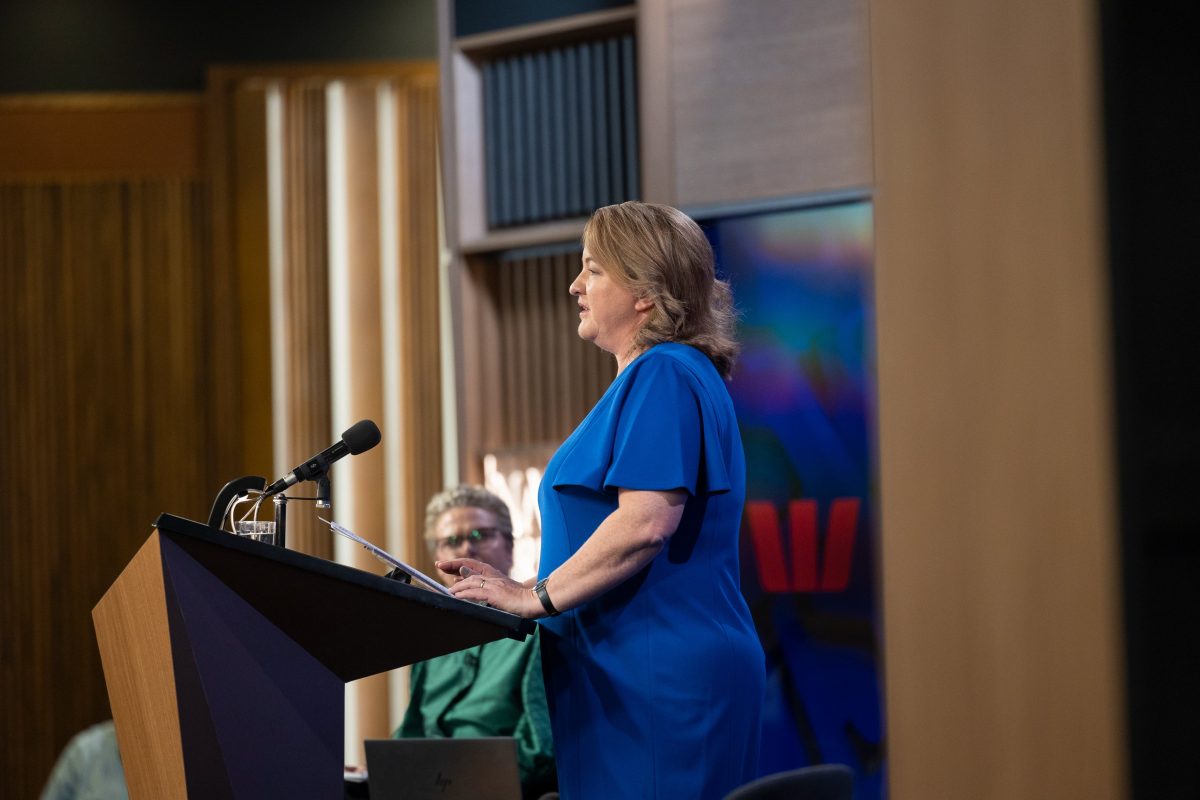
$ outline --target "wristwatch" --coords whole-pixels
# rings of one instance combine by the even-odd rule
[[[560,614],[559,610],[555,608],[550,598],[546,589],[548,577],[542,579],[535,584],[533,591],[541,603],[544,609],[549,616],[556,616]]]

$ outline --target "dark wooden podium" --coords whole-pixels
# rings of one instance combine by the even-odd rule
[[[504,637],[522,639],[535,628],[531,621],[337,564],[239,537],[165,513],[156,521],[155,530],[92,612],[130,798],[341,798],[343,793],[344,682]]]

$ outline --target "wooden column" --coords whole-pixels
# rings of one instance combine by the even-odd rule
[[[394,151],[395,219],[384,221],[397,231],[394,294],[383,299],[395,322],[392,343],[394,384],[387,388],[392,401],[387,415],[398,436],[400,462],[389,476],[388,501],[395,506],[391,524],[400,527],[394,532],[409,563],[431,566],[423,539],[424,507],[429,498],[443,488],[443,472],[439,330],[438,207],[429,199],[438,197],[437,161],[430,156],[437,151],[438,90],[436,76],[432,71],[387,84],[394,112]]]
[[[1123,798],[1126,793],[1114,494],[1109,334],[1101,215],[1102,199],[1095,6],[1082,0],[999,3],[974,0],[951,3],[871,3],[875,138],[880,467],[890,797],[897,798]]]
[[[332,414],[335,427],[340,429],[367,417],[387,426],[383,418],[382,337],[376,84],[369,81],[344,81],[328,89],[329,167],[331,359]],[[334,513],[341,522],[383,544],[386,528],[384,453],[378,449],[342,462],[334,469]],[[389,730],[386,676],[379,675],[353,682],[347,697],[347,729],[358,733],[347,744],[347,757],[355,763],[366,763],[359,755],[362,739],[386,736]],[[341,545],[342,558],[355,567],[377,571],[378,562],[357,547]]]

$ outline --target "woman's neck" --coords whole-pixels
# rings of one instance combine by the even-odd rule
[[[630,364],[648,348],[632,345],[623,351],[623,355],[619,354],[615,355],[617,366],[617,373],[618,377],[623,371]]]

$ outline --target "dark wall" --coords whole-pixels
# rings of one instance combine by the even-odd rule
[[[1147,4],[1133,0],[1101,0],[1109,233],[1112,279],[1118,451],[1133,797],[1166,800],[1200,797],[1200,775],[1195,766],[1195,727],[1200,715],[1200,648],[1197,644],[1200,604],[1200,450],[1200,340],[1194,322],[1200,302],[1200,273],[1196,231],[1200,213],[1200,147],[1200,109],[1193,86],[1200,73],[1200,28],[1192,1]]]
[[[297,62],[436,58],[434,0],[357,0],[337,2],[263,0],[235,3],[220,0],[204,3],[123,0],[3,0],[0,4],[0,93],[120,91],[198,91],[203,88],[205,66],[218,63]]]
[[[454,0],[456,36],[466,36],[521,25],[536,23],[578,14],[594,12],[632,5],[634,0],[532,0]]]

